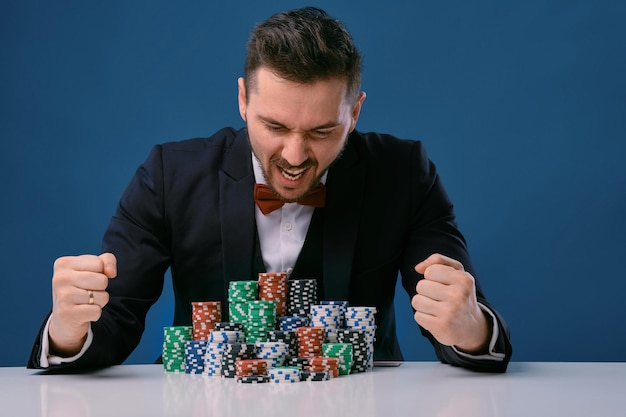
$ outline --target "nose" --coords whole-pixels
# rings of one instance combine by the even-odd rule
[[[307,140],[300,134],[294,133],[285,140],[281,154],[282,158],[286,160],[291,166],[297,167],[304,163],[308,158],[308,147]]]

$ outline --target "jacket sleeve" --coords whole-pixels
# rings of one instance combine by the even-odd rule
[[[511,357],[512,351],[508,326],[499,313],[489,304],[484,295],[467,249],[466,240],[457,227],[452,203],[445,190],[434,164],[429,160],[423,147],[420,142],[415,142],[412,151],[412,165],[408,185],[412,194],[410,227],[401,272],[403,285],[410,299],[416,294],[416,283],[424,277],[413,269],[415,265],[434,253],[439,253],[457,260],[462,263],[465,269],[475,277],[477,300],[495,314],[499,332],[494,351],[504,354],[504,358],[499,360],[480,358],[473,358],[459,354],[451,347],[440,344],[426,329],[420,328],[422,334],[428,338],[434,347],[437,356],[442,362],[471,369],[476,371],[493,372],[505,372]]]
[[[107,290],[110,296],[109,302],[103,309],[101,318],[92,324],[93,339],[90,347],[74,362],[51,366],[48,370],[58,372],[72,372],[121,364],[130,354],[138,344],[145,327],[145,320],[148,310],[157,300],[162,292],[164,275],[170,263],[168,231],[164,221],[162,152],[160,146],[155,146],[147,160],[138,169],[120,200],[117,209],[103,238],[102,252],[112,252],[117,258],[118,273],[116,278],[110,279]],[[33,347],[28,364],[30,368],[41,368],[39,361],[41,351],[42,325]]]

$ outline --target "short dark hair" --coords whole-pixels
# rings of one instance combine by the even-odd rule
[[[255,72],[263,65],[282,78],[295,82],[306,84],[335,77],[344,77],[347,82],[346,98],[356,101],[360,89],[362,57],[354,44],[350,34],[342,22],[332,17],[322,9],[313,7],[306,7],[276,14],[255,26],[252,31],[247,46],[247,53],[245,65],[245,75],[246,91],[254,87]]]

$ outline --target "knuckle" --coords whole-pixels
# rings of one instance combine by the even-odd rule
[[[64,269],[68,267],[68,266],[71,262],[71,257],[66,256],[64,257],[60,257],[55,260],[54,265],[54,270]]]

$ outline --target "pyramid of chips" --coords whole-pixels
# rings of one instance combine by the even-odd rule
[[[373,349],[375,338],[375,307],[349,307],[347,301],[321,301],[317,305],[317,281],[313,279],[288,280],[287,273],[260,273],[257,281],[231,281],[228,288],[228,321],[222,322],[221,302],[217,301],[198,301],[192,303],[193,326],[164,327],[163,358],[164,367],[167,372],[179,372],[236,378],[241,383],[323,381],[352,373],[367,371],[373,367]]]

